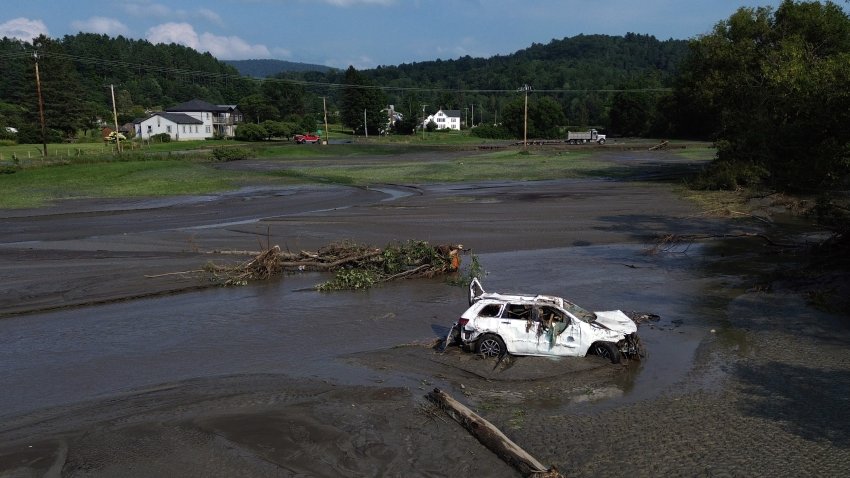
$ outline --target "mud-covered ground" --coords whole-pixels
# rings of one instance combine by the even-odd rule
[[[367,190],[330,186],[253,189],[209,197],[144,200],[75,201],[31,211],[0,211],[0,385],[0,476],[517,476],[515,472],[423,398],[437,386],[472,407],[534,456],[572,476],[840,476],[850,470],[850,358],[847,321],[809,308],[797,294],[769,284],[770,274],[791,260],[755,239],[687,245],[655,255],[645,253],[657,234],[761,232],[786,237],[796,232],[752,218],[707,218],[674,194],[669,184],[591,178],[580,180],[389,186]],[[400,282],[364,293],[322,294],[304,289],[324,278],[319,274],[286,277],[278,282],[231,289],[210,289],[193,273],[207,261],[234,260],[213,252],[222,249],[256,249],[268,242],[293,250],[312,249],[343,238],[380,246],[394,240],[420,239],[435,243],[461,243],[478,255],[487,272],[485,288],[560,294],[592,309],[613,308],[659,313],[663,319],[639,327],[650,354],[644,361],[613,365],[595,357],[558,359],[514,357],[498,364],[452,348],[441,354],[430,347],[465,308],[465,291],[436,280]],[[616,152],[599,154],[642,179],[666,177],[687,162],[669,153]],[[226,168],[275,168],[280,162],[230,162]]]

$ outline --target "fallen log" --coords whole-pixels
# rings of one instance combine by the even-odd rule
[[[521,473],[524,477],[545,478],[565,478],[554,466],[547,468],[535,458],[512,441],[496,427],[444,392],[437,388],[431,392],[427,393],[427,398],[443,409],[451,417],[465,428],[486,447]]]

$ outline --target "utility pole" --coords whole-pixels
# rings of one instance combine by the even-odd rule
[[[520,91],[524,92],[525,97],[524,116],[524,130],[523,141],[524,149],[528,150],[527,149],[527,123],[528,101],[528,94],[532,89],[532,87],[526,84],[520,88],[516,91]]]
[[[113,114],[115,129],[115,133],[116,149],[119,154],[121,153],[120,133],[118,124],[117,115],[116,105],[114,91],[114,85],[110,83],[111,96],[112,100]]]
[[[465,124],[468,129],[469,126],[469,108],[464,108],[465,114]]]
[[[474,122],[474,104],[472,104],[471,107],[471,111],[472,123],[471,127],[474,127],[475,123]]]
[[[425,122],[426,119],[425,114],[425,107],[429,105],[423,103],[422,107],[423,117],[422,127],[423,135],[423,141],[425,138],[426,125]]]
[[[35,61],[35,76],[37,88],[39,111],[43,149],[43,157],[46,158],[47,156],[46,131],[43,102],[40,81],[38,58],[38,54],[37,50],[33,52],[33,57]]]
[[[326,97],[323,97],[323,109],[324,113],[325,133],[325,145],[329,144],[329,135],[327,117],[326,101]]]
[[[368,110],[364,109],[364,127],[365,137],[368,138],[368,134],[367,117],[367,111]]]

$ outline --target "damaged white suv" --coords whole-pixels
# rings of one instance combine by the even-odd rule
[[[477,279],[473,279],[469,289],[470,307],[465,311],[449,333],[446,344],[458,343],[474,349],[476,353],[486,357],[500,356],[504,354],[542,356],[582,356],[593,354],[608,358],[614,363],[620,363],[621,357],[638,358],[642,355],[640,343],[636,334],[637,324],[621,311],[590,312],[558,296],[486,293]]]

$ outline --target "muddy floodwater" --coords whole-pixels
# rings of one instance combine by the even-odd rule
[[[487,419],[540,461],[557,467],[568,476],[846,476],[850,469],[850,328],[846,319],[815,310],[792,290],[769,281],[794,259],[774,252],[757,238],[706,241],[650,252],[657,236],[669,233],[723,235],[752,231],[791,239],[794,229],[751,217],[709,218],[674,193],[672,184],[589,178],[569,180],[393,185],[364,189],[336,186],[254,187],[216,196],[146,200],[74,201],[34,210],[0,210],[0,462],[0,476],[518,476],[516,472],[430,404],[423,396],[435,387],[446,391]],[[243,287],[210,288],[189,272],[210,261],[234,261],[214,251],[256,249],[268,241],[297,252],[344,239],[377,245],[417,238],[436,244],[461,244],[477,256],[486,272],[481,281],[488,291],[543,293],[564,296],[588,309],[651,313],[661,318],[638,326],[648,356],[617,366],[596,357],[568,358],[512,357],[498,364],[451,347],[442,354],[431,347],[467,307],[466,291],[440,278],[394,282],[363,292],[320,293],[311,288],[329,277],[309,271]],[[672,153],[618,152],[599,155],[645,180],[689,164]],[[249,169],[287,167],[272,160],[230,163],[224,167]]]

